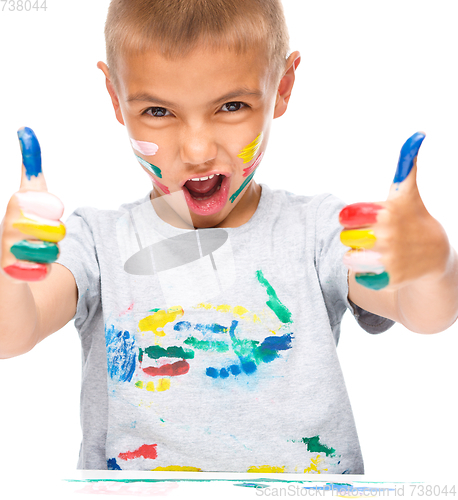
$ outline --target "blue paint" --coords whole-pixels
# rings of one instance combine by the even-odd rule
[[[398,183],[403,182],[410,172],[413,167],[415,158],[417,157],[420,148],[425,137],[425,133],[417,132],[406,141],[401,150],[400,156],[395,176],[393,182]]]
[[[41,151],[39,143],[33,130],[27,127],[23,127],[17,131],[22,154],[22,159],[25,169],[26,174],[28,181],[33,176],[37,177],[42,172]]]
[[[135,342],[128,331],[120,331],[115,329],[113,325],[105,330],[105,334],[107,354],[107,363],[108,373],[111,379],[121,382],[131,382],[136,366],[136,355]]]
[[[261,350],[267,349],[272,350],[287,350],[291,348],[292,334],[290,333],[279,337],[275,336],[266,337],[260,346]]]
[[[323,486],[305,486],[302,488],[307,490],[326,491],[331,491],[341,495],[346,493],[350,495],[354,495],[357,493],[361,493],[365,495],[368,493],[376,493],[388,491],[395,491],[395,489],[385,487],[381,488],[369,486],[355,486],[351,484],[343,483],[327,483]]]
[[[223,367],[220,371],[220,377],[223,378],[228,378],[229,376],[229,375],[228,371],[224,368]]]
[[[110,470],[122,470],[117,463],[115,458],[113,458],[107,460],[107,469]]]
[[[254,373],[257,369],[256,363],[253,361],[246,361],[248,362],[243,362],[241,363],[242,369],[244,372],[244,373],[248,375]]]
[[[235,365],[231,365],[228,369],[232,374],[232,375],[236,376],[240,374],[241,372],[241,368],[237,365],[233,364]]]
[[[192,326],[190,322],[184,321],[182,321],[175,324],[174,329],[176,331],[187,331],[187,330],[191,329]]]
[[[219,376],[219,374],[218,370],[212,367],[210,367],[206,369],[206,375],[212,378],[217,379]]]

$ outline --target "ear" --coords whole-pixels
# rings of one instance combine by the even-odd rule
[[[101,61],[97,62],[97,67],[105,74],[106,80],[106,87],[110,95],[115,112],[116,117],[119,122],[123,125],[125,125],[122,114],[117,94],[113,84],[112,83],[110,78],[109,69],[107,65]]]
[[[300,52],[294,51],[289,57],[286,63],[286,71],[279,84],[274,112],[274,118],[277,118],[283,115],[287,109],[292,90],[295,80],[295,72],[301,60]]]

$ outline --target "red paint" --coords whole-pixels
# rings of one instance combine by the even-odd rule
[[[134,304],[133,302],[129,307],[128,309],[123,312],[122,312],[118,315],[120,316],[124,315],[133,310]]]
[[[373,203],[356,203],[347,206],[340,211],[339,218],[339,223],[348,229],[369,226],[377,222],[377,213],[384,207]]]
[[[131,460],[142,457],[146,459],[157,459],[157,449],[156,451],[157,444],[149,445],[145,444],[136,450],[132,452],[119,453],[118,458],[125,460]]]
[[[47,273],[47,266],[43,264],[33,263],[28,263],[21,261],[19,261],[14,264],[4,268],[4,271],[10,276],[15,279],[30,282],[41,281],[46,277]]]
[[[155,178],[151,176],[150,176],[154,183],[166,194],[170,194],[170,192],[169,188],[161,183]]]
[[[183,360],[170,364],[166,364],[159,367],[155,367],[151,366],[143,369],[145,373],[151,376],[175,376],[182,375],[188,373],[190,366],[188,362]]]
[[[244,177],[246,177],[250,175],[259,165],[262,159],[264,152],[261,152],[252,165],[244,170],[243,178]]]

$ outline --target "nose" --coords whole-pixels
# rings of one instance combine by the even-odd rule
[[[188,126],[181,134],[180,149],[181,159],[185,164],[200,165],[210,162],[216,158],[218,149],[215,139],[210,127],[201,125],[199,126]]]

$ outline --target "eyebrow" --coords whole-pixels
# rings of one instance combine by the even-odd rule
[[[239,88],[224,95],[215,100],[210,104],[215,105],[224,102],[229,102],[233,99],[240,97],[245,97],[250,96],[255,97],[259,99],[263,97],[263,92],[257,89]],[[164,100],[146,92],[140,92],[135,94],[129,95],[127,98],[127,102],[138,101],[147,102],[151,102],[160,106],[167,108],[176,106],[172,102]]]

